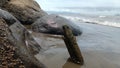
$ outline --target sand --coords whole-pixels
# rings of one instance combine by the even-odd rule
[[[41,46],[43,48],[40,52],[40,53],[36,55],[37,59],[38,59],[42,62],[49,68],[120,68],[120,41],[120,35],[119,37],[120,32],[120,28],[113,27],[100,25],[95,24],[83,23],[79,23],[80,26],[83,31],[83,33],[82,35],[77,37],[77,41],[81,50],[85,62],[83,66],[78,65],[73,63],[68,60],[69,56],[69,55],[63,40],[62,41],[62,36],[57,36],[44,34],[38,33],[33,33],[34,36],[37,41]]]

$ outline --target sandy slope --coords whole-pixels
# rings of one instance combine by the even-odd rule
[[[61,39],[61,37],[53,36],[52,38],[51,35],[47,35],[32,33],[34,34],[36,39],[43,48],[43,50],[37,55],[36,56],[39,60],[43,62],[48,68],[120,68],[120,41],[120,35],[119,37],[120,32],[120,28],[111,27],[107,26],[105,26],[94,24],[83,23],[79,23],[80,26],[83,31],[83,34],[81,36],[77,37],[78,43],[84,58],[85,62],[86,63],[82,66],[78,65],[68,61],[67,60],[69,57],[69,55],[67,51],[64,43]]]

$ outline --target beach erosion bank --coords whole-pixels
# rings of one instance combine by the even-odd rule
[[[81,50],[83,57],[85,62],[83,66],[78,65],[68,61],[69,56],[68,52],[63,40],[62,41],[62,36],[46,35],[47,34],[33,33],[33,34],[38,43],[40,44],[43,49],[40,53],[36,55],[37,59],[38,59],[44,63],[47,67],[52,68],[119,68],[120,66],[120,45],[119,47],[120,41],[119,43],[120,38],[119,34],[120,32],[120,28],[113,27],[109,26],[100,25],[96,24],[85,23],[81,23],[77,21],[73,21],[78,25],[80,26],[80,29],[82,29],[83,33],[81,36],[77,36],[77,41]]]

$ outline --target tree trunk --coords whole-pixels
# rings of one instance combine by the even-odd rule
[[[64,27],[63,25],[64,37],[64,41],[65,43],[71,58],[72,61],[73,59],[73,62],[83,65],[84,63],[84,61],[80,50],[77,43],[76,39],[73,34],[70,28],[66,25]]]

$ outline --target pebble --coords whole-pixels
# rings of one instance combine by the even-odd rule
[[[15,53],[16,48],[11,44],[7,38],[7,34],[8,28],[7,30],[8,26],[6,24],[0,21],[0,68],[25,68],[25,67],[22,61],[20,59]],[[20,63],[22,62],[22,64]]]

